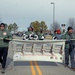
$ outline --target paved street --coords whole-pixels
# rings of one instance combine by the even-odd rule
[[[6,71],[4,75],[75,75],[75,71],[72,71],[68,68],[66,68],[62,65],[64,64],[51,62],[41,61],[37,61],[39,62],[35,61],[23,61],[17,62],[13,62],[13,57],[12,59],[13,55],[13,52],[10,47],[9,51],[7,63],[6,67]],[[1,72],[0,75],[2,75]]]

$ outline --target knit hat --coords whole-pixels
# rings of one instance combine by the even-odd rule
[[[60,34],[61,32],[59,28],[57,31],[57,34]]]
[[[5,24],[3,23],[1,23],[0,26],[4,26],[5,28]]]
[[[69,31],[70,29],[74,29],[72,27],[68,27],[67,30]]]

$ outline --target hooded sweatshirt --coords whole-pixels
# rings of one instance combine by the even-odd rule
[[[8,47],[9,45],[9,41],[5,42],[4,39],[5,38],[7,38],[12,39],[12,35],[9,31],[9,30],[6,29],[2,30],[0,28],[0,47]],[[3,39],[2,40],[2,38],[3,38]]]

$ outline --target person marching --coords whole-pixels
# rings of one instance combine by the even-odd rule
[[[70,69],[74,71],[75,71],[75,67],[74,54],[74,40],[70,40],[73,39],[75,39],[75,37],[73,33],[73,28],[72,27],[68,27],[67,31],[64,35],[63,34],[61,38],[64,39],[66,39],[65,46],[65,67],[68,67],[69,63],[69,57],[70,55],[71,68]]]
[[[42,30],[40,30],[40,32],[38,34],[38,40],[44,40],[45,38],[44,34]]]
[[[26,31],[24,35],[23,40],[37,40],[38,38],[38,37],[35,33],[33,27],[30,26],[28,29],[28,31]]]
[[[12,35],[6,28],[5,24],[3,23],[1,23],[0,26],[0,62],[2,66],[1,73],[5,73],[6,59],[7,61],[8,49],[9,43],[9,39],[12,39]]]
[[[54,35],[53,39],[56,40],[62,39],[61,38],[61,33],[60,29],[58,29],[54,31]]]

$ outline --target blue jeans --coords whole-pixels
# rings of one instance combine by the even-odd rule
[[[69,63],[69,56],[70,56],[71,68],[75,68],[74,55],[74,49],[65,49],[65,64],[68,65]]]

